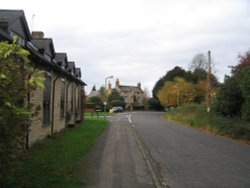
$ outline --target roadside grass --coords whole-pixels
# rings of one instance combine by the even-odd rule
[[[51,188],[53,187],[68,188],[75,187],[73,188],[81,187],[82,184],[78,177],[78,174],[80,170],[80,166],[78,166],[86,153],[95,145],[95,142],[98,137],[104,130],[107,124],[107,121],[101,118],[87,118],[83,123],[78,125],[74,128],[66,130],[40,142],[33,147],[25,154],[23,164],[20,172],[22,179],[21,186],[27,188],[43,188],[47,187]]]
[[[212,111],[208,114],[204,105],[194,104],[187,104],[170,111],[165,114],[165,118],[186,125],[211,132],[218,135],[227,136],[234,139],[239,139],[246,140],[248,143],[250,140],[250,122],[243,121],[242,119],[238,118],[227,118],[219,115]]]
[[[85,112],[84,115],[86,117],[99,117],[97,116],[102,117],[105,115],[107,116],[112,114],[109,113],[107,111],[106,113],[104,112],[96,112],[98,113],[94,112],[94,113],[89,112]]]

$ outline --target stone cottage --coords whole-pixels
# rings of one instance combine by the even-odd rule
[[[7,41],[12,42],[14,36],[18,36],[18,44],[30,52],[30,59],[34,68],[44,71],[45,82],[44,82],[45,90],[37,89],[30,94],[27,100],[36,107],[38,106],[41,110],[39,111],[37,116],[33,118],[29,130],[26,134],[26,146],[27,148],[37,141],[55,133],[82,120],[84,93],[84,86],[87,86],[81,79],[81,69],[75,67],[75,62],[69,61],[66,53],[56,53],[52,38],[45,38],[43,32],[36,32],[30,33],[24,13],[22,10],[0,10],[0,41]]]

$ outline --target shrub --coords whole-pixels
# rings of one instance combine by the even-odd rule
[[[30,92],[37,87],[43,87],[42,83],[43,77],[39,76],[41,72],[32,69],[28,59],[28,52],[15,43],[16,39],[15,39],[13,44],[9,44],[6,42],[0,42],[0,91],[1,95],[0,100],[0,183],[1,187],[17,187],[18,182],[16,172],[18,168],[22,152],[24,149],[25,134],[28,130],[29,126],[29,120],[32,115],[31,110],[31,106],[28,101],[25,100]]]

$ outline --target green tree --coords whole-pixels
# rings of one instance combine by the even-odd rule
[[[102,102],[107,101],[106,91],[104,86],[102,86],[101,88],[100,86],[99,93],[100,97],[102,101]]]
[[[43,88],[43,82],[44,78],[41,76],[42,72],[32,68],[28,58],[29,52],[25,50],[20,46],[15,44],[16,38],[13,43],[9,44],[6,42],[0,42],[0,95],[1,93],[0,102],[0,183],[2,187],[18,187],[18,182],[16,174],[20,160],[20,157],[24,148],[25,133],[29,130],[30,119],[35,112],[32,113],[32,108],[27,99],[30,92],[34,90],[37,87]]]
[[[102,101],[100,97],[98,96],[92,96],[94,97],[90,97],[87,102],[88,103],[93,103],[96,107],[100,106],[98,107],[102,106]]]
[[[177,66],[175,67],[171,70],[166,73],[165,76],[161,77],[156,83],[153,89],[153,97],[156,98],[157,98],[157,94],[159,90],[160,91],[163,87],[166,81],[173,81],[176,77],[180,77],[184,78],[184,79],[189,81],[190,74],[183,69],[183,68]]]
[[[108,101],[110,102],[114,100],[117,100],[124,101],[123,95],[122,97],[116,89],[114,89],[110,92],[112,93],[108,96]]]
[[[246,121],[250,121],[250,66],[246,68],[242,73],[242,78],[240,82],[240,89],[242,93],[242,97],[244,98],[244,102],[242,106],[242,115],[243,119],[248,120]]]
[[[241,114],[241,107],[244,101],[244,99],[242,96],[242,94],[239,87],[239,79],[233,76],[233,77],[226,76],[224,81],[216,98],[214,106],[215,106],[215,110],[220,114],[224,115],[225,116],[231,116],[229,117],[240,116]]]
[[[249,110],[249,106],[248,97],[249,93],[248,86],[249,72],[248,70],[250,66],[250,50],[243,56],[239,56],[239,63],[231,69],[232,75],[231,77],[227,76],[226,76],[223,84],[222,84],[218,94],[216,98],[215,105],[215,110],[219,113],[225,116],[231,116],[229,117],[239,116],[240,118],[241,114],[244,119],[248,119]]]
[[[163,110],[164,108],[161,104],[159,100],[157,99],[152,97],[151,99],[150,97],[148,101],[149,109],[153,109],[159,111]]]

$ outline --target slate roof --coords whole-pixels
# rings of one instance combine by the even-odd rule
[[[139,93],[143,92],[140,88],[135,86],[131,86],[119,85],[119,88],[121,92],[132,92]]]
[[[81,78],[81,69],[80,68],[76,68],[75,71],[75,75],[77,78]]]
[[[56,52],[55,57],[56,62],[65,68],[67,67],[68,62],[67,58],[67,54],[65,53],[57,53]]]
[[[54,41],[50,38],[44,38],[42,39],[32,39],[31,41],[34,46],[38,49],[44,49],[44,52],[50,56],[50,57],[54,58],[55,56],[55,52],[53,42]]]
[[[68,65],[66,70],[74,75],[75,73],[75,62],[71,61],[70,62],[69,60]]]
[[[57,53],[53,55],[55,53],[52,39],[47,38],[39,39],[32,39],[25,16],[24,11],[22,10],[6,10],[0,9],[0,40],[6,40],[13,41],[13,35],[17,35],[23,40],[20,40],[20,44],[30,51],[32,60],[33,58],[36,63],[42,66],[49,66],[52,70],[57,72],[83,85],[86,85],[82,80],[66,71],[64,68],[67,68],[67,53]],[[44,49],[44,52],[51,58],[47,58],[46,55],[39,53],[39,49]],[[63,66],[59,66],[59,65],[55,63],[54,56],[59,63],[60,61]]]
[[[31,39],[31,36],[26,19],[25,20],[25,15],[23,10],[6,10],[0,9],[0,27],[1,25],[0,31],[2,35],[3,35],[10,40],[12,40],[12,36],[10,36],[10,31],[14,32],[24,39],[29,40]]]

